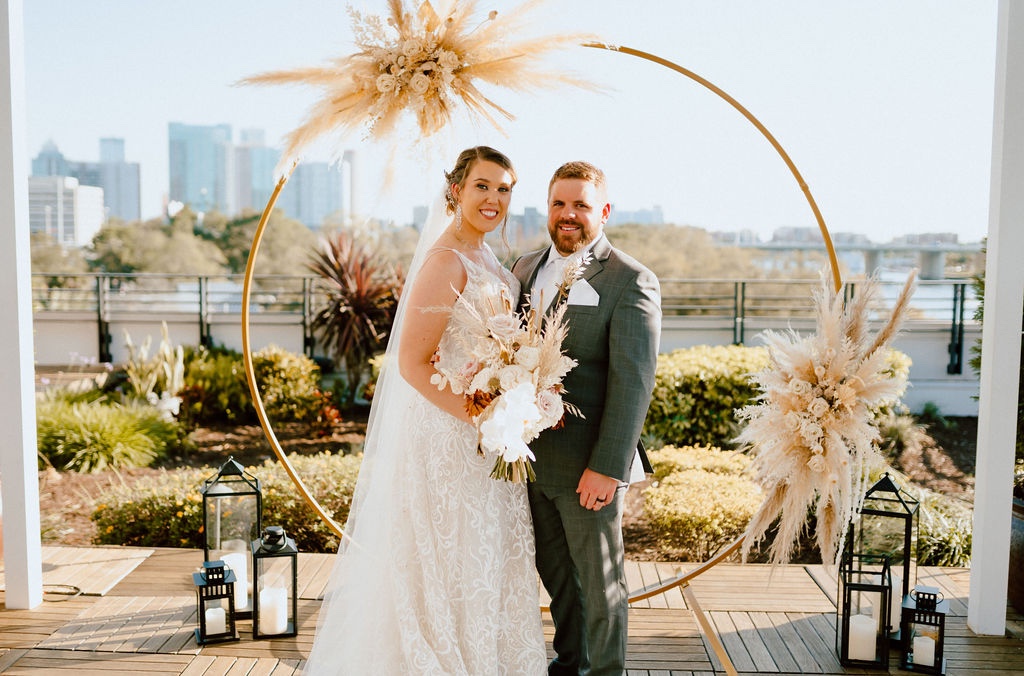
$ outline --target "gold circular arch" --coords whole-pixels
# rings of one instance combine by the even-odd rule
[[[309,491],[282,449],[267,415],[256,381],[253,367],[249,324],[250,302],[255,264],[260,244],[271,213],[281,191],[295,168],[295,163],[278,181],[263,212],[254,236],[246,266],[242,297],[242,346],[245,375],[261,426],[275,454],[305,502],[328,526],[340,538],[347,537],[343,529],[323,508]],[[640,50],[597,42],[591,42],[580,45],[587,48],[601,49],[634,56],[668,68],[700,84],[725,101],[741,114],[761,133],[780,156],[795,179],[811,209],[822,235],[827,252],[835,291],[839,292],[842,285],[835,249],[828,229],[807,184],[791,159],[776,139],[758,119],[729,94],[698,74],[668,60]],[[734,553],[742,542],[742,537],[721,550],[715,557],[691,572],[660,584],[630,593],[630,602],[644,599],[676,586],[686,586],[689,580]]]

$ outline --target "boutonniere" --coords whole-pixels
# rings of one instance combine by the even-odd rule
[[[567,299],[571,287],[577,280],[581,278],[586,268],[593,259],[592,251],[589,250],[581,255],[574,255],[570,257],[565,266],[562,279],[558,286],[556,300],[556,304],[560,304]]]

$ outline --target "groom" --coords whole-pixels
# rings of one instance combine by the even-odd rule
[[[562,349],[579,364],[565,377],[566,401],[576,405],[585,417],[567,415],[562,429],[544,431],[531,445],[537,479],[528,489],[536,536],[538,572],[551,600],[556,658],[550,663],[548,674],[622,675],[625,670],[628,589],[625,577],[621,523],[625,494],[631,475],[651,470],[638,442],[652,392],[660,334],[660,292],[657,277],[637,261],[613,248],[602,231],[611,209],[602,170],[585,162],[570,162],[557,169],[548,186],[548,228],[552,246],[522,256],[512,267],[521,284],[520,305],[541,305],[548,310],[565,301],[568,332]],[[566,295],[557,293],[566,256],[589,251],[592,257],[581,277],[572,283]]]

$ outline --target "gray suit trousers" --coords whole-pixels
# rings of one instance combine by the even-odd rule
[[[575,489],[532,483],[528,489],[537,543],[537,567],[542,581],[552,598],[551,613],[557,629],[553,647],[558,657],[550,666],[549,674],[600,676],[621,676],[625,671],[628,587],[625,578],[621,524],[626,484],[619,487],[612,502],[596,512],[581,507]],[[593,557],[592,552],[602,552],[601,556]]]

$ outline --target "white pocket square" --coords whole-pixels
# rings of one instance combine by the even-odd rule
[[[584,279],[579,279],[572,284],[569,290],[567,301],[568,305],[591,306],[597,306],[600,300],[600,296],[592,286]]]

